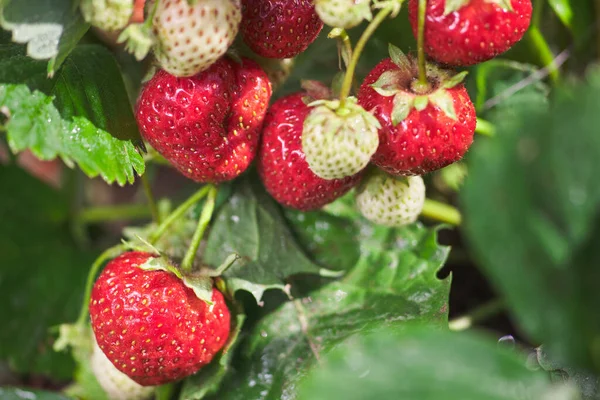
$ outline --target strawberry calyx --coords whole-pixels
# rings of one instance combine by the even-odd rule
[[[393,97],[392,122],[394,126],[406,119],[412,110],[422,111],[430,104],[439,108],[449,117],[456,121],[457,117],[452,97],[448,90],[462,83],[467,74],[466,70],[456,74],[428,62],[427,71],[428,84],[421,83],[418,79],[418,65],[415,59],[407,56],[397,47],[390,45],[390,58],[399,68],[384,72],[371,87],[380,95],[386,97]]]
[[[468,5],[472,0],[446,0],[444,10],[443,16],[446,16]],[[511,0],[484,0],[484,2],[490,3],[496,5],[505,11],[513,12],[514,10],[512,6]]]
[[[196,296],[210,305],[213,305],[212,296],[212,292],[214,284],[214,279],[219,277],[236,261],[240,258],[237,254],[231,254],[217,269],[201,268],[188,273],[183,271],[181,267],[168,258],[163,256],[159,257],[151,257],[138,267],[145,271],[162,271],[170,273],[174,275],[184,283],[184,285],[193,290]]]
[[[397,17],[401,9],[404,2],[404,0],[375,0],[373,4],[373,8],[376,9],[385,9],[389,7],[391,8],[391,12],[390,17],[393,18]]]
[[[381,126],[376,117],[359,105],[356,97],[352,96],[347,98],[346,97],[344,104],[342,105],[340,100],[317,100],[308,104],[309,107],[325,106],[332,111],[339,117],[344,118],[354,115],[361,115],[369,126],[373,126],[380,130]]]
[[[375,167],[370,168],[365,177],[359,185],[358,192],[366,191],[372,195],[378,195],[381,191],[382,182],[389,179],[396,181],[401,182],[408,185],[408,177],[404,176],[394,175],[389,174]]]
[[[118,43],[125,43],[125,47],[126,51],[134,55],[135,58],[139,61],[145,58],[154,44],[156,40],[151,27],[146,23],[136,23],[128,26],[119,36],[117,40]]]

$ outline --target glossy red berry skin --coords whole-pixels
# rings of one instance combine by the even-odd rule
[[[272,105],[266,116],[262,142],[258,158],[258,171],[267,190],[280,204],[303,211],[318,209],[340,197],[359,183],[362,173],[342,179],[326,180],[319,177],[311,171],[303,153],[301,138],[304,121],[310,111],[309,107],[303,102],[304,93],[297,93],[281,98]]]
[[[93,287],[90,305],[91,324],[99,347],[116,368],[141,385],[150,386],[163,384],[181,379],[194,373],[210,362],[226,343],[230,332],[230,313],[220,292],[214,289],[212,295],[213,305],[209,305],[194,294],[193,290],[185,286],[181,280],[171,273],[162,271],[145,271],[138,267],[154,256],[141,252],[127,252],[108,263]]]
[[[428,0],[427,4],[424,36],[425,42],[425,50],[429,57],[440,63],[455,66],[467,66],[477,64],[491,59],[505,52],[523,37],[530,24],[532,12],[532,5],[531,0],[510,0],[513,10],[505,10],[499,5],[490,0],[471,0],[461,8],[444,16],[446,0]],[[417,32],[418,0],[409,0],[409,18],[416,38]]]
[[[242,0],[242,20],[240,31],[245,42],[254,52],[264,57],[281,59],[293,57],[305,51],[308,47],[317,37],[323,27],[323,23],[316,13],[312,0]]]
[[[191,77],[179,78],[160,70],[143,88],[137,104],[136,117],[142,136],[181,173],[194,181],[217,183],[234,179],[246,170],[254,158],[258,147],[260,132],[271,95],[271,85],[265,72],[253,61],[246,59],[239,63],[229,58],[222,58],[205,71]]]
[[[464,86],[460,84],[446,91],[452,96],[457,118],[453,120],[439,108],[430,103],[422,112],[413,108],[405,119],[394,127],[392,121],[393,97],[386,97],[377,93],[371,86],[385,72],[399,68],[391,59],[385,59],[372,70],[361,85],[358,96],[359,104],[376,116],[382,127],[379,132],[380,144],[371,161],[386,172],[400,176],[421,175],[440,169],[461,159],[472,144],[476,122],[475,109]],[[412,81],[412,77],[408,77],[407,82]]]

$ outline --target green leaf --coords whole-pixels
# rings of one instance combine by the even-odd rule
[[[350,270],[357,262],[360,256],[360,244],[362,224],[356,220],[343,218],[331,214],[323,211],[303,212],[291,209],[285,209],[284,213],[287,221],[299,243],[313,261],[324,268],[331,269]]]
[[[561,21],[567,28],[572,29],[573,11],[570,4],[570,0],[548,0],[548,4],[550,5],[554,12],[559,18]]]
[[[598,246],[600,197],[597,173],[600,169],[600,136],[596,133],[600,120],[600,73],[595,69],[587,81],[557,92],[551,105],[545,105],[543,97],[527,106],[523,102],[519,109],[508,107],[498,110],[495,117],[498,135],[493,141],[479,141],[470,153],[469,176],[465,183],[462,199],[464,205],[467,237],[484,271],[504,296],[520,326],[533,342],[544,343],[558,359],[576,367],[593,368],[597,371],[600,364],[600,351],[596,345],[600,332],[600,318],[598,312],[600,297],[597,287],[599,277],[600,250]]]
[[[399,88],[398,84],[403,74],[400,70],[392,70],[390,71],[386,71],[382,73],[376,82],[371,85],[376,92],[381,95],[387,97],[394,96],[399,92]]]
[[[589,34],[589,28],[594,22],[594,10],[593,3],[585,0],[548,0],[548,3],[563,25],[570,30],[577,44],[581,45],[588,40]]]
[[[343,399],[351,400],[366,399],[409,399],[430,400],[449,399],[472,400],[517,400],[538,399],[575,400],[579,398],[572,388],[554,387],[549,383],[546,374],[529,370],[525,364],[527,359],[516,352],[500,347],[493,341],[478,335],[469,333],[454,333],[425,326],[411,326],[403,331],[397,332],[387,329],[367,335],[361,334],[352,337],[326,355],[320,364],[310,372],[299,388],[298,400]]]
[[[0,397],[4,400],[29,400],[33,399],[38,400],[69,400],[69,398],[56,393],[49,392],[36,390],[13,388],[4,388],[0,387]]]
[[[464,6],[468,4],[468,0],[447,0],[445,3],[444,14],[442,15],[446,16],[451,13],[457,11]]]
[[[66,223],[69,211],[67,202],[56,192],[16,167],[2,166],[0,170],[0,189],[5,195],[0,196],[0,247],[2,254],[0,265],[0,319],[0,343],[7,344],[0,347],[0,359],[8,360],[15,372],[41,374],[61,379],[72,378],[73,362],[68,354],[53,352],[49,328],[64,322],[74,320],[78,314],[88,269],[93,259],[92,255],[80,252],[71,237]]]
[[[449,79],[445,81],[442,85],[443,88],[448,89],[452,88],[463,82],[467,75],[468,75],[468,71],[463,71],[454,75]]]
[[[238,314],[236,318],[235,325],[231,331],[230,337],[227,344],[217,358],[216,358],[208,365],[202,368],[198,373],[187,379],[184,384],[180,395],[180,399],[185,400],[200,400],[209,395],[217,392],[221,383],[230,369],[230,365],[238,340],[245,318],[244,314]]]
[[[243,289],[251,292],[259,302],[264,291],[271,288],[284,288],[285,280],[288,276],[302,273],[317,274],[323,272],[321,268],[308,259],[296,242],[287,226],[279,208],[258,183],[247,177],[238,182],[237,187],[227,203],[219,211],[214,219],[203,256],[204,262],[217,267],[229,256],[234,253],[242,257],[223,275],[228,279],[228,284],[232,290]]]
[[[395,127],[397,125],[406,119],[410,113],[414,105],[415,97],[407,93],[398,93],[393,100],[392,119],[392,123]]]
[[[340,281],[333,282],[312,293],[306,298],[286,303],[258,323],[240,346],[236,372],[227,377],[215,399],[292,398],[299,380],[315,362],[315,354],[323,354],[356,332],[368,332],[383,324],[394,330],[402,330],[408,320],[428,321],[444,327],[447,323],[448,301],[450,279],[439,281],[435,275],[446,259],[449,250],[437,244],[437,232],[416,224],[399,230],[365,225],[361,242],[361,258],[354,269]]]
[[[419,111],[423,111],[429,104],[429,96],[425,95],[419,95],[421,96],[416,96],[413,101],[413,104],[415,108]]]
[[[389,43],[389,53],[390,57],[395,64],[402,69],[406,71],[411,71],[411,64],[408,58],[401,49]]]
[[[29,149],[38,157],[45,160],[61,157],[68,165],[78,164],[89,177],[100,176],[109,183],[117,182],[121,185],[135,180],[135,172],[141,175],[145,169],[143,159],[132,142],[139,140],[139,135],[118,66],[110,52],[100,46],[80,46],[71,55],[54,79],[45,79],[44,64],[26,57],[18,46],[0,46],[0,102],[1,112],[10,119],[6,124],[9,143],[13,152]]]
[[[84,20],[77,7],[73,6],[73,0],[30,0],[26,2],[19,0],[5,0],[0,9],[1,14],[0,19],[2,28],[13,32],[13,41],[27,44],[27,54],[34,59],[50,59],[47,68],[47,74],[52,77],[63,62],[90,27]]]
[[[452,119],[457,120],[457,117],[454,105],[454,101],[452,95],[447,92],[446,90],[442,89],[428,96],[430,102],[442,110],[443,113]]]

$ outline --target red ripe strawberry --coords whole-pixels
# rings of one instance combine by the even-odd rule
[[[220,182],[234,179],[248,168],[254,157],[258,147],[260,131],[271,95],[271,85],[266,73],[253,61],[244,58],[241,64],[227,58],[222,58],[207,70],[197,75],[186,78],[178,78],[161,70],[145,85],[138,101],[136,117],[143,137],[184,175],[198,182]]]
[[[476,116],[474,107],[465,88],[461,82],[465,74],[451,76],[450,72],[431,65],[427,67],[428,78],[431,87],[425,90],[418,86],[418,67],[415,60],[406,58],[398,49],[391,47],[391,59],[385,59],[372,70],[361,86],[358,97],[360,105],[375,115],[381,124],[379,134],[380,144],[371,161],[387,172],[394,175],[421,175],[441,168],[461,159],[472,143],[476,122]]]
[[[293,57],[303,52],[316,38],[323,27],[323,23],[317,14],[312,0],[242,0],[242,22],[240,28],[245,43],[255,52],[263,57],[283,59]]]
[[[296,93],[280,99],[272,105],[266,116],[262,142],[258,158],[258,171],[268,192],[281,204],[304,211],[320,208],[346,193],[350,189],[359,183],[361,174],[340,179],[326,180],[318,177],[310,169],[302,149],[302,134],[304,121],[311,110],[303,101],[304,93]]]
[[[425,44],[425,50],[432,59],[444,64],[459,66],[467,66],[483,62],[493,58],[509,49],[522,38],[529,26],[532,13],[532,7],[531,0],[427,0],[426,17],[424,34]],[[418,0],[410,0],[409,7],[409,14],[413,32],[417,35]]]
[[[198,298],[193,291],[172,273],[163,271],[146,271],[138,267],[154,257],[149,253],[129,252],[118,256],[108,264],[94,285],[91,297],[90,310],[91,323],[99,347],[116,368],[143,386],[159,385],[181,379],[194,373],[210,362],[226,343],[230,332],[230,313],[220,292],[213,288],[211,305]]]

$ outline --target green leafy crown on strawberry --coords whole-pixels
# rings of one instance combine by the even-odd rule
[[[452,97],[447,91],[461,83],[469,72],[465,71],[453,75],[452,71],[444,69],[433,64],[427,64],[427,74],[429,85],[424,86],[415,78],[418,74],[418,65],[414,59],[405,55],[400,49],[390,44],[389,48],[390,58],[400,69],[384,72],[375,83],[371,85],[378,94],[387,97],[394,97],[394,103],[392,115],[392,125],[398,125],[407,117],[412,109],[422,111],[431,103],[438,107],[449,117],[455,120],[457,119]]]

